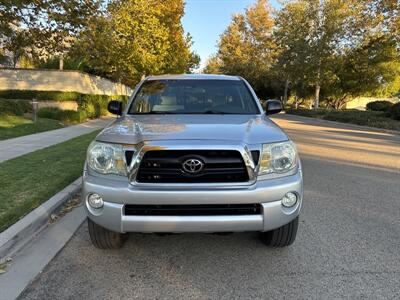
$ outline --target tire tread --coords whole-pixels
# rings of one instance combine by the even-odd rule
[[[96,248],[103,249],[116,249],[121,248],[124,242],[124,234],[119,233],[111,231],[93,222],[92,220],[88,219],[88,225],[89,233],[92,243]]]
[[[271,231],[261,233],[261,238],[262,242],[268,246],[275,247],[285,247],[291,245],[295,240],[297,234],[299,217],[297,217],[289,223],[283,226]]]

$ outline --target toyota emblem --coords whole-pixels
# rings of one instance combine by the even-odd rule
[[[184,161],[182,165],[184,171],[191,174],[196,174],[200,172],[203,168],[204,167],[204,163],[198,159],[191,158]]]

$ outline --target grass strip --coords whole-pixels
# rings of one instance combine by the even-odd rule
[[[36,123],[33,123],[33,121],[20,116],[9,115],[5,114],[0,114],[0,140],[3,140],[16,137],[37,133],[56,129],[63,128],[64,124],[57,120],[42,118],[38,118]]]
[[[81,136],[56,145],[45,148],[4,162],[0,163],[0,232],[4,230],[25,215],[47,200],[59,191],[81,176],[86,155],[86,150],[89,144],[99,131]]]

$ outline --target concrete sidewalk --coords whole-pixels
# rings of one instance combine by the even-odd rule
[[[105,127],[107,125],[115,119],[113,118],[100,118],[84,123],[63,128],[35,134],[0,141],[0,162],[14,158],[40,149],[63,142],[78,136],[86,134]]]

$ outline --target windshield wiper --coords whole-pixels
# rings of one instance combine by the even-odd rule
[[[158,111],[142,112],[138,112],[132,114],[137,115],[156,114],[235,114],[237,113],[226,112],[215,110],[205,110],[207,111],[191,112],[183,112],[165,111]]]
[[[148,112],[137,112],[132,114],[139,115],[155,114],[179,114],[175,112],[165,111],[152,111]]]
[[[234,113],[220,111],[216,110],[207,110],[203,112],[200,113],[205,114],[232,114]]]

